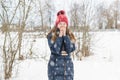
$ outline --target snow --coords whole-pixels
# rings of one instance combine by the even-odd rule
[[[47,80],[47,63],[45,61],[37,60],[24,60],[23,62],[19,64],[19,74],[18,72],[19,76],[18,74],[17,78],[15,77],[11,80]]]
[[[118,31],[99,31],[97,32],[91,32],[92,39],[92,45],[91,49],[93,53],[94,54],[90,56],[85,58],[84,57],[82,61],[73,60],[74,66],[74,80],[120,80],[120,75],[119,77],[120,71],[120,48],[119,50],[120,42],[120,32]],[[35,54],[39,56],[47,56],[47,60],[43,60],[45,59],[39,57],[38,59],[27,59],[19,62],[19,63],[16,67],[14,71],[13,76],[11,80],[48,80],[47,73],[47,67],[50,52],[47,42],[47,39],[45,38],[31,38],[29,39],[25,38],[23,39],[23,43],[22,48],[23,48],[22,52],[24,53],[25,56],[28,52],[29,54],[29,50],[31,43],[33,43],[33,47],[32,49],[34,53]],[[0,79],[1,80],[1,71],[0,69]],[[0,67],[2,62],[0,58]],[[2,36],[3,39],[3,35],[1,35],[0,35],[0,39],[1,37]],[[36,40],[34,43],[33,40]],[[0,45],[2,44],[1,42]],[[2,69],[1,67],[0,68],[1,69]],[[17,69],[17,73],[16,71]]]
[[[75,80],[119,80],[120,78],[119,76],[120,72],[120,67],[119,69],[120,65],[115,64],[110,62],[101,62],[87,61],[80,61],[82,62],[77,61],[77,62],[74,63],[78,65],[75,65]]]
[[[92,42],[93,45],[92,48],[95,55],[98,55],[97,59],[98,57],[105,58],[110,61],[113,60],[111,61],[119,62],[120,60],[120,53],[119,55],[120,51],[119,47],[120,45],[120,40],[119,42],[120,38],[120,32],[116,32],[108,31],[106,33],[102,32],[96,32],[96,34],[92,37],[95,37],[91,39],[93,39]]]
[[[89,59],[81,61],[73,61],[74,63],[74,69],[75,73],[74,80],[89,80],[87,79],[94,80],[119,80],[120,78],[119,73],[120,75],[120,65],[119,65],[115,63],[109,62],[95,61],[91,61],[91,58],[89,58]],[[14,78],[11,80],[48,80],[47,75],[47,63],[43,61],[27,60],[26,60],[22,62],[19,67],[20,68],[19,71],[20,72],[18,76],[16,77],[18,78]]]

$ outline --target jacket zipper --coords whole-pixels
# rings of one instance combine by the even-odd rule
[[[64,59],[64,80],[66,80],[66,75],[65,77],[66,71],[66,63]]]

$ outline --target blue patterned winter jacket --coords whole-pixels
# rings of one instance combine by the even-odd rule
[[[73,52],[75,49],[75,43],[71,42],[71,41],[68,35],[61,37],[57,37],[57,38],[54,42],[51,40],[52,34],[53,33],[49,34],[47,38],[48,40],[49,47],[51,51],[51,54],[50,59],[48,65],[48,80],[73,80],[74,76],[74,68],[73,63],[70,56],[71,52]],[[61,51],[66,51],[68,55],[67,56],[63,56],[61,55]]]

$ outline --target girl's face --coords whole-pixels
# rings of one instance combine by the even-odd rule
[[[59,30],[66,29],[67,25],[65,22],[60,22],[57,26]]]

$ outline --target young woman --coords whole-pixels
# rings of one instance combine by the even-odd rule
[[[75,38],[73,34],[68,28],[68,20],[65,14],[65,11],[62,10],[57,13],[57,18],[55,23],[55,27],[48,33],[47,37],[50,50],[51,50],[51,54],[50,59],[48,65],[48,79],[51,80],[73,80],[74,76],[74,68],[73,63],[70,56],[70,53],[74,51],[75,49]]]

